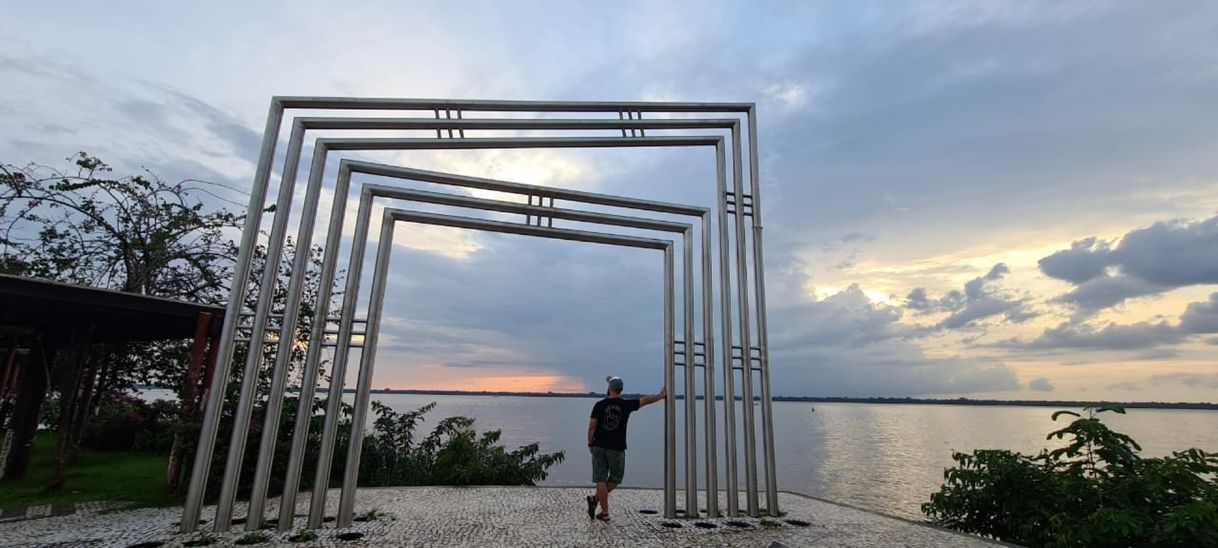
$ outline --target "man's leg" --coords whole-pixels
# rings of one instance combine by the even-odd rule
[[[601,508],[601,514],[608,514],[609,511],[608,506],[608,494],[614,484],[602,481],[596,483],[597,487],[596,496]]]
[[[623,479],[624,471],[624,451],[606,451],[606,458],[608,470],[608,481],[604,482],[605,488],[604,498],[602,500],[602,512],[608,515],[608,494],[618,486]]]

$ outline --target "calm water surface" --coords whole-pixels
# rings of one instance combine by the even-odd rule
[[[950,453],[981,448],[998,448],[1033,453],[1048,446],[1044,435],[1065,423],[1049,420],[1054,408],[1036,407],[774,402],[774,418],[778,487],[920,520],[919,506],[941,485],[943,469],[952,464]],[[502,442],[510,447],[538,441],[544,451],[564,451],[568,459],[552,469],[545,485],[588,485],[590,472],[585,439],[588,415],[595,399],[374,394],[374,398],[397,410],[410,410],[434,401],[439,403],[422,428],[427,429],[442,417],[461,415],[475,417],[477,430],[502,429]],[[1124,416],[1114,415],[1104,419],[1111,426],[1134,437],[1143,447],[1145,456],[1158,456],[1191,447],[1218,451],[1218,411],[1134,409]],[[630,419],[625,486],[662,487],[663,404],[654,404],[635,413]],[[743,453],[740,449],[740,481],[743,489]],[[718,402],[720,422],[723,402]]]

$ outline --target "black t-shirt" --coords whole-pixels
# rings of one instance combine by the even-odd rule
[[[590,418],[598,420],[594,437],[593,446],[616,450],[623,450],[627,448],[626,439],[627,425],[630,414],[640,408],[640,399],[605,398],[597,402],[593,407]]]

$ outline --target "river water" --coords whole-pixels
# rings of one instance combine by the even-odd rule
[[[774,402],[774,424],[779,488],[834,500],[908,518],[921,519],[919,507],[941,485],[943,468],[952,465],[951,452],[983,448],[1008,449],[1032,454],[1052,445],[1045,434],[1066,424],[1065,417],[1055,423],[1049,419],[1055,409],[1046,407]],[[588,414],[596,399],[376,394],[372,397],[397,410],[411,410],[431,402],[438,402],[422,429],[427,430],[442,417],[460,415],[475,417],[477,430],[501,429],[503,443],[510,447],[537,441],[544,451],[564,451],[567,459],[551,469],[546,485],[589,485],[590,468],[586,439]],[[1115,429],[1133,436],[1142,446],[1145,456],[1160,456],[1192,447],[1218,452],[1218,411],[1155,409],[1131,409],[1125,416],[1105,413],[1105,422]],[[625,486],[661,487],[663,474],[663,404],[656,404],[640,410],[630,418]],[[740,487],[744,488],[743,449],[739,450]],[[683,453],[678,453],[678,483],[683,482]],[[702,442],[698,442],[700,477]],[[721,425],[723,401],[717,404]],[[702,421],[701,400],[697,420]],[[725,460],[720,450],[720,467]]]

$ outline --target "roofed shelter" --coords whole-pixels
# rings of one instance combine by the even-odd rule
[[[204,394],[198,393],[198,387],[206,386],[214,361],[215,339],[219,334],[225,308],[170,299],[74,285],[18,276],[0,275],[0,403],[0,428],[9,425],[0,444],[0,478],[23,478],[28,467],[30,450],[38,425],[38,415],[52,381],[55,366],[71,368],[73,374],[61,375],[60,392],[64,394],[64,406],[74,412],[84,412],[93,396],[99,365],[97,360],[85,360],[85,349],[93,345],[148,341],[194,339],[182,402],[187,419],[196,412]],[[169,482],[172,487],[176,474],[172,457]]]

